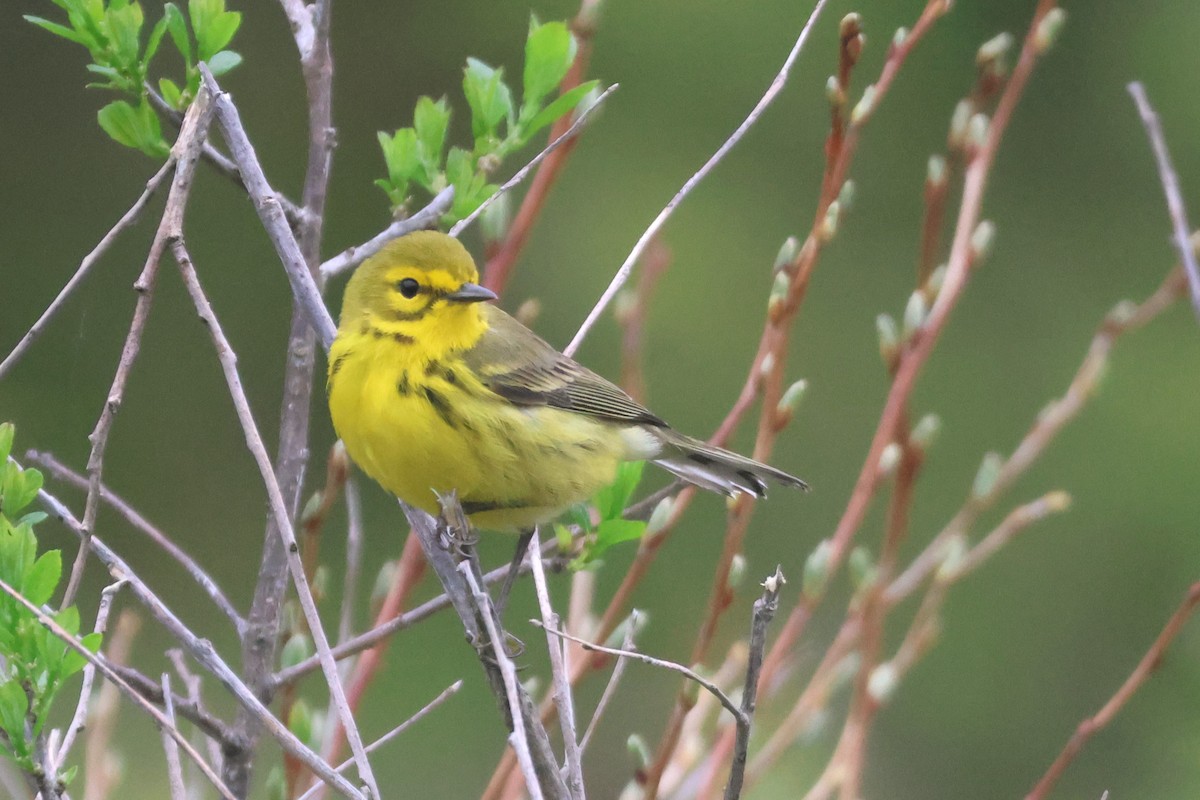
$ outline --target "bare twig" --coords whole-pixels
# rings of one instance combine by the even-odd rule
[[[176,715],[189,721],[202,733],[218,746],[235,745],[237,741],[231,729],[225,722],[204,709],[197,696],[185,698],[176,693],[171,699]],[[162,693],[162,685],[133,668],[110,659],[111,666],[119,675],[145,698],[159,706],[165,706],[166,699]],[[182,663],[181,659],[172,659],[178,671]],[[169,657],[172,652],[182,655],[182,651],[175,649],[167,652]]]
[[[554,139],[525,165],[519,170],[494,193],[482,202],[471,214],[455,223],[449,231],[449,235],[457,237],[501,195],[523,182],[532,170],[545,158],[554,152],[561,146],[570,141],[581,132],[589,117],[614,92],[619,88],[619,84],[612,84],[601,93],[594,102],[576,116],[569,128],[560,136]]]
[[[376,798],[380,796],[355,720],[346,700],[345,692],[310,588],[305,577],[303,564],[282,491],[255,422],[236,367],[236,357],[200,284],[192,261],[182,237],[182,228],[172,228],[171,248],[189,294],[212,339],[248,447],[257,465],[268,495],[269,504],[274,524],[288,554],[286,562],[328,684],[331,695],[357,763],[360,775]]]
[[[403,733],[441,705],[462,688],[462,680],[458,680],[446,689],[412,716],[373,742],[369,743],[366,747],[368,754],[373,752]],[[323,783],[312,786],[300,796],[297,800],[313,800]],[[353,758],[343,762],[336,767],[336,771],[343,772],[353,764]]]
[[[565,768],[567,775],[567,785],[574,800],[584,800],[585,795],[581,763],[581,746],[577,738],[572,694],[565,665],[564,642],[553,637],[559,630],[560,622],[550,603],[549,592],[540,555],[541,546],[537,532],[534,530],[527,555],[531,563],[535,588],[543,626],[547,632],[547,641],[553,686],[554,701],[557,707],[564,744]]]
[[[603,691],[579,745],[581,753],[585,752],[593,734],[603,714],[615,693],[628,661],[619,657],[615,662],[610,678]],[[635,643],[634,638],[637,632],[638,610],[631,611],[621,648],[625,651],[632,651]]]
[[[1097,713],[1081,722],[1062,751],[1036,785],[1027,796],[1025,800],[1043,800],[1048,794],[1074,758],[1094,734],[1108,725],[1161,664],[1169,647],[1200,602],[1200,581],[1190,587],[1182,602],[1170,618],[1157,638],[1147,651],[1134,670],[1118,690]]]
[[[737,734],[730,776],[725,793],[725,800],[737,800],[741,794],[748,751],[751,726],[756,707],[758,681],[765,650],[766,630],[778,607],[778,595],[785,581],[781,569],[777,566],[775,573],[763,582],[763,593],[754,603],[753,609],[748,661],[740,715],[735,717],[737,724]]]
[[[120,706],[121,689],[111,682],[103,682],[89,710],[84,747],[83,771],[88,776],[84,790],[84,800],[104,800],[110,796],[120,777],[120,763],[111,748]],[[133,643],[141,628],[142,620],[135,611],[127,609],[121,612],[106,644],[106,654],[97,653],[97,658],[107,663],[120,675],[130,661]]]
[[[1194,313],[1200,318],[1200,268],[1197,264],[1196,248],[1191,239],[1191,228],[1188,222],[1177,173],[1173,166],[1159,118],[1150,102],[1143,85],[1139,82],[1131,82],[1127,87],[1134,100],[1154,152],[1172,224],[1174,241],[1187,277]]]
[[[563,116],[553,124],[547,137],[557,148],[540,165],[502,241],[498,243],[488,242],[487,261],[482,272],[482,284],[500,295],[529,236],[553,187],[580,139],[564,135],[574,126],[570,116]],[[599,13],[599,0],[582,0],[579,11],[569,25],[577,46],[574,61],[559,85],[560,94],[567,92],[581,84],[588,70]],[[564,146],[557,147],[560,140]]]
[[[354,609],[358,591],[358,583],[361,570],[363,537],[362,502],[357,481],[352,471],[347,476],[344,492],[347,514],[346,563],[342,591],[343,595],[339,620],[338,638],[339,646],[347,643],[353,635],[354,625]]]
[[[320,265],[320,275],[323,281],[351,270],[381,250],[389,242],[410,232],[425,229],[435,224],[442,214],[448,210],[453,200],[454,187],[450,186],[441,191],[425,207],[406,219],[395,221],[378,234],[362,244],[350,247]]]
[[[342,660],[373,646],[379,642],[426,619],[435,613],[453,605],[450,594],[444,593],[419,606],[338,645],[332,651],[335,659]],[[319,659],[314,655],[277,673],[272,682],[272,687],[279,688],[287,686],[319,668]],[[543,557],[552,569],[561,569],[568,557],[550,555],[558,546],[553,540],[543,545]],[[504,580],[509,570],[508,564],[484,574],[484,584],[489,586]],[[528,574],[531,568],[527,560],[521,567],[521,574]]]
[[[564,352],[568,356],[574,354],[591,328],[627,280],[634,266],[649,243],[665,224],[675,209],[686,197],[732,149],[758,120],[785,85],[792,66],[799,55],[814,24],[827,0],[818,0],[783,65],[767,90],[756,104],[747,117],[696,173],[692,175],[644,231],[602,295],[584,321]]]
[[[170,734],[167,728],[161,728],[163,746],[168,769],[169,786],[172,800],[186,800],[187,794],[179,754],[177,741]],[[164,672],[161,676],[161,683],[164,699],[164,715],[171,728],[175,728],[173,697],[170,687],[170,679],[169,674]]]
[[[532,624],[545,629],[549,633],[579,644],[584,650],[622,658],[627,658],[680,674],[699,685],[714,696],[737,721],[745,719],[744,712],[719,686],[684,665],[651,656],[637,651],[606,647],[567,633],[546,628],[537,620],[529,620]]]
[[[95,667],[110,681],[118,686],[124,694],[144,711],[168,734],[201,769],[205,776],[224,798],[238,800],[221,781],[219,777],[165,715],[143,698],[103,661],[51,617],[34,604],[29,602],[22,594],[1,579],[0,589],[19,603],[35,616],[42,625]]]
[[[337,774],[280,722],[237,676],[215,650],[209,641],[198,636],[174,614],[125,561],[95,535],[89,538],[89,547],[114,577],[127,579],[130,590],[155,619],[173,635],[201,665],[205,667],[241,705],[254,714],[285,750],[298,758],[345,796],[357,800],[361,800],[361,795],[355,788]],[[83,540],[83,526],[60,500],[40,489],[37,496],[44,508]]]
[[[181,215],[189,195],[201,144],[205,138],[212,113],[210,99],[206,96],[197,98],[189,110],[172,151],[171,160],[176,166],[164,214],[156,233],[143,269],[134,286],[138,294],[135,309],[113,380],[101,412],[90,438],[92,445],[87,464],[89,484],[83,520],[84,537],[74,563],[62,601],[62,608],[73,602],[82,579],[88,553],[87,538],[93,533],[99,508],[101,481],[104,457],[110,431],[123,397],[129,374],[139,354],[142,337],[149,317],[160,260],[167,243],[168,218],[174,214]]]
[[[173,156],[148,180],[141,195],[117,222],[82,260],[76,271],[36,321],[0,364],[0,379],[2,379],[43,332],[51,320],[61,309],[67,300],[120,235],[124,231],[136,223],[152,196],[175,167],[175,160]]]
[[[78,735],[84,728],[86,724],[96,669],[90,662],[84,669],[79,699],[71,721],[67,727],[61,744],[53,755],[49,769],[50,775],[57,775],[62,768]],[[119,580],[108,586],[102,591],[93,631],[102,635],[106,632],[108,617],[115,597],[126,581]]]
[[[529,741],[525,728],[525,719],[515,667],[506,650],[506,638],[501,632],[492,612],[490,596],[482,589],[472,573],[469,562],[463,562],[459,569],[481,610],[482,622],[493,645],[491,649],[498,669],[502,677],[513,726],[509,741],[516,753],[518,762],[525,776],[526,784],[532,800],[543,800],[542,786],[530,752]]]
[[[184,550],[121,497],[102,483],[100,487],[100,497],[136,530],[146,535],[182,566],[234,625],[235,629],[241,630],[243,620],[232,603],[211,576]],[[88,480],[61,462],[52,454],[29,449],[25,455],[26,459],[43,467],[54,477],[83,490],[88,489]]]

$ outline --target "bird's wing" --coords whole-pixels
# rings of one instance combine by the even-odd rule
[[[462,355],[468,366],[489,389],[515,405],[528,406],[550,406],[617,422],[667,427],[665,422],[635,401],[615,385],[562,354],[519,322],[495,306],[485,306],[484,315],[489,327],[479,341]]]

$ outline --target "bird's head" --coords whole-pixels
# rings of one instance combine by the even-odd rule
[[[340,322],[341,332],[356,332],[370,328],[403,341],[404,337],[421,342],[426,347],[446,347],[469,346],[484,328],[478,303],[496,299],[496,294],[478,284],[478,272],[471,256],[458,240],[437,231],[417,231],[390,242],[377,254],[366,260],[355,272],[346,287]]]

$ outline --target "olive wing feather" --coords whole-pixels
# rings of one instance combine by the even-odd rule
[[[550,406],[615,422],[666,427],[666,423],[639,404],[617,386],[564,355],[512,317],[494,306],[485,306],[484,315],[489,327],[479,341],[463,355],[468,367],[493,392],[517,406]]]

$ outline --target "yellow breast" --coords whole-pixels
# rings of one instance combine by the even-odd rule
[[[417,347],[388,336],[357,333],[339,336],[330,354],[329,401],[333,424],[353,460],[371,477],[407,503],[437,514],[437,496],[455,489],[473,524],[482,528],[513,531],[548,521],[572,504],[585,500],[613,480],[619,461],[629,456],[628,434],[619,426],[575,413],[542,406],[518,407],[495,395],[456,357],[444,357],[437,361],[422,360]]]

